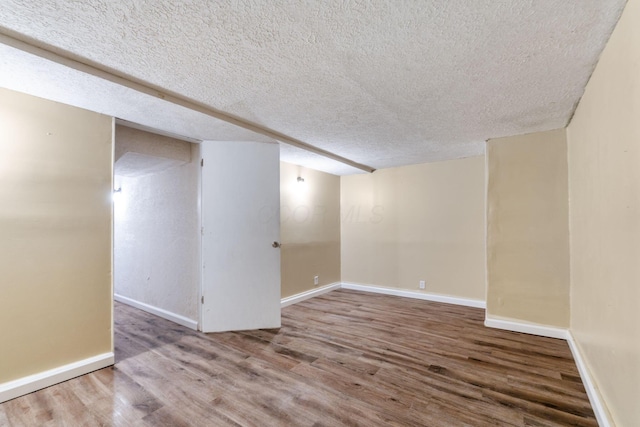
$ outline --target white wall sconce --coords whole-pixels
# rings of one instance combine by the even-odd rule
[[[119,188],[113,190],[112,199],[114,202],[119,199],[122,193],[122,191],[121,187],[117,187]]]

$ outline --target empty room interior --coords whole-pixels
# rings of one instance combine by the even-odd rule
[[[0,426],[112,425],[371,426],[640,426],[640,0],[494,1],[214,1],[2,0],[0,10]]]

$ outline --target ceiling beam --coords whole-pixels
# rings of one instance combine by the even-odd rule
[[[266,127],[216,109],[205,104],[148,83],[65,51],[48,46],[14,32],[10,35],[4,30],[0,30],[0,43],[4,44],[87,74],[100,78],[136,91],[206,115],[256,133],[266,136],[275,140],[313,153],[370,173],[376,171],[372,167],[356,162]]]

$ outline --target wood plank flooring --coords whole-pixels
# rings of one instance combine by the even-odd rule
[[[484,310],[381,295],[340,290],[282,309],[282,329],[203,335],[120,303],[115,306],[116,365],[106,368],[0,405],[0,426],[431,426],[597,426],[596,422],[568,346],[565,341],[484,328]]]

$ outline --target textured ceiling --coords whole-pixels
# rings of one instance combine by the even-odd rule
[[[287,135],[352,160],[378,168],[464,157],[483,153],[485,139],[565,127],[624,4],[624,0],[454,0],[420,1],[379,0],[361,1],[270,1],[82,0],[3,0],[0,4],[0,32],[71,54]],[[270,140],[265,137],[110,83],[20,52],[6,46],[0,52],[3,68],[14,68],[24,83],[15,83],[16,75],[3,71],[0,83],[8,87],[39,85],[49,92],[59,91],[57,99],[170,132],[199,139]],[[337,173],[353,173],[353,169],[291,147],[282,147],[281,159]],[[49,76],[47,82],[24,81],[28,74]],[[21,71],[28,62],[37,62],[35,71]]]

